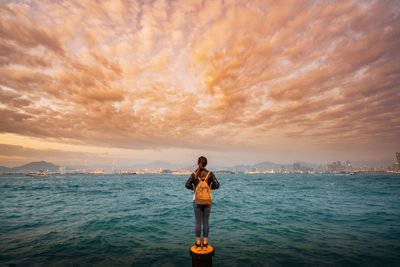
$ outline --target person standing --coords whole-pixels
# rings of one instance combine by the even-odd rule
[[[198,157],[198,166],[197,170],[193,173],[191,175],[186,182],[185,187],[189,189],[194,191],[193,201],[193,205],[195,216],[195,232],[196,240],[195,245],[198,250],[202,248],[207,249],[208,244],[209,226],[209,218],[212,205],[212,201],[211,190],[218,189],[220,185],[213,173],[205,168],[207,165],[207,160],[204,156]],[[201,226],[203,223],[203,242],[201,245]]]

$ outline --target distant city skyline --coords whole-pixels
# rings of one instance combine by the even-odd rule
[[[23,1],[0,2],[0,93],[0,165],[15,166],[38,160],[44,160],[64,165],[79,165],[86,160],[89,165],[111,165],[114,160],[119,167],[146,163],[158,160],[194,165],[199,155],[206,155],[212,165],[253,164],[264,161],[288,164],[298,161],[326,164],[336,161],[395,161],[394,153],[400,151],[400,45],[399,32],[400,26],[399,1],[228,1],[118,1]]]
[[[71,166],[59,165],[44,161],[36,161],[23,165],[12,167],[0,166],[0,175],[19,175],[24,174],[35,177],[50,177],[54,175],[95,175],[112,174],[123,175],[146,174],[167,174],[188,175],[195,171],[197,164],[179,164],[161,161],[157,161],[145,164],[139,164],[128,166],[117,166],[113,164],[112,166],[89,166],[85,160],[84,165],[76,166]],[[398,159],[393,165],[387,162],[378,164],[365,162],[337,161],[327,164],[320,165],[304,162],[296,162],[292,164],[281,164],[267,161],[254,164],[243,164],[231,166],[225,166],[211,165],[210,168],[216,174],[307,174],[347,174],[352,175],[365,172],[380,173],[378,172],[400,173],[400,160]],[[400,157],[400,153],[396,153],[396,156]]]
[[[321,170],[337,169],[343,167],[348,167],[358,169],[377,169],[399,171],[399,167],[400,162],[396,159],[394,162],[390,160],[378,161],[343,161],[339,160],[322,164],[312,163],[314,162],[296,161],[290,163],[286,163],[269,161],[265,161],[254,163],[246,163],[226,165],[219,165],[215,163],[211,163],[208,167],[214,170],[231,170],[239,168],[252,168],[256,170],[260,168],[264,170],[273,170],[291,168],[295,170],[297,169],[310,168],[313,170]],[[23,166],[34,164],[56,165],[65,170],[77,170],[81,171],[88,170],[104,170],[108,173],[118,170],[156,170],[181,170],[192,171],[196,169],[196,163],[188,163],[164,161],[155,160],[157,161],[142,163],[131,163],[127,165],[116,164],[114,161],[112,164],[105,164],[91,163],[86,160],[76,165],[68,165],[51,161],[37,160],[30,162],[26,162],[22,164],[15,165],[0,165],[0,174],[2,171],[8,172],[2,167],[9,168],[19,168]],[[45,167],[40,169],[46,169]]]

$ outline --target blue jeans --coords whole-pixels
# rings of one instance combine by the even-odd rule
[[[207,204],[208,205],[203,205],[195,204],[195,201],[193,201],[193,205],[195,216],[195,231],[196,237],[201,237],[201,225],[203,221],[203,237],[208,237],[209,231],[209,219],[211,208],[211,206]]]

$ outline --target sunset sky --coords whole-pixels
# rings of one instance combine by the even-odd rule
[[[298,160],[320,163],[327,163],[336,160],[367,160],[394,159],[394,152],[400,150],[400,1],[304,1],[300,0],[288,1],[165,1],[93,1],[8,1],[0,0],[0,165],[15,166],[35,160],[45,160],[60,164],[79,164],[86,160],[90,164],[111,164],[114,157],[117,165],[130,165],[158,160],[187,164],[194,163],[199,155],[206,155],[213,164],[233,165],[240,163],[254,163],[266,160],[282,163],[291,163]]]

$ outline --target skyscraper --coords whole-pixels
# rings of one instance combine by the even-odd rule
[[[397,162],[395,162],[393,167],[393,171],[398,172],[400,172],[400,152],[396,152],[396,154]]]

